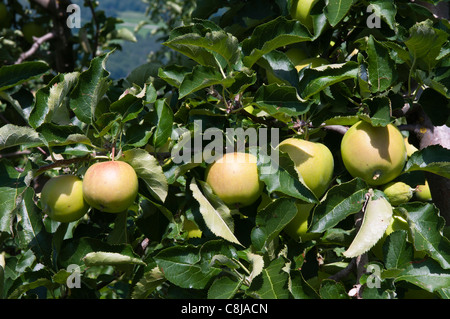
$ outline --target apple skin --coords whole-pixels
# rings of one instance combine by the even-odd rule
[[[302,242],[319,238],[321,234],[317,233],[307,233],[308,225],[308,218],[312,209],[315,205],[310,203],[296,202],[297,211],[297,215],[289,223],[284,229],[284,230],[291,238],[296,239],[300,238]]]
[[[324,194],[332,179],[334,168],[334,160],[331,151],[323,144],[295,138],[288,138],[279,144],[278,149],[283,152],[288,154],[291,159],[294,163],[298,172],[299,172],[305,185],[319,198]]]
[[[366,181],[369,185],[382,185],[391,181],[395,178],[400,175],[406,162],[407,154],[403,137],[400,132],[394,125],[390,124],[384,127],[375,127],[364,121],[360,121],[355,124],[345,133],[341,143],[341,153],[343,162],[348,172],[354,177],[359,177]]]
[[[84,176],[83,189],[84,198],[88,204],[97,209],[104,212],[115,213],[119,213],[127,210],[134,202],[138,193],[138,178],[136,172],[128,163],[121,161],[109,161],[107,162],[99,162],[94,164],[89,167]]]
[[[81,218],[87,213],[89,206],[83,198],[83,191],[82,189],[83,181],[75,175],[59,175],[61,176],[54,177],[47,181],[44,186],[41,193],[41,204],[43,211],[47,213],[49,217],[53,220],[65,223],[73,222]]]
[[[184,222],[183,226],[183,230],[187,232],[187,239],[196,238],[201,238],[202,236],[202,232],[193,221],[186,219]]]
[[[384,192],[388,199],[391,204],[391,205],[395,206],[408,202],[413,196],[413,189],[407,184],[403,182],[390,182],[382,187],[382,191]]]
[[[310,15],[311,10],[314,5],[318,0],[294,0],[291,7],[290,13],[292,18],[298,20],[310,30],[313,28],[313,21]]]
[[[30,44],[34,42],[33,37],[40,37],[44,35],[45,33],[45,29],[40,25],[34,22],[31,22],[24,24],[22,28],[22,32],[26,41]]]
[[[425,182],[425,184],[421,185],[417,185],[414,192],[415,197],[421,201],[431,201],[432,199],[431,192],[428,183],[427,179]]]
[[[209,165],[205,172],[205,180],[210,186],[215,194],[227,205],[232,206],[244,207],[253,204],[262,194],[264,184],[259,179],[256,161],[256,157],[251,154],[240,152],[225,153],[221,159]]]

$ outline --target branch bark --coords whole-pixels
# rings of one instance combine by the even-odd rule
[[[73,49],[71,41],[71,30],[67,25],[67,14],[66,9],[71,4],[71,0],[29,0],[32,2],[40,6],[51,14],[54,27],[52,32],[55,34],[55,41],[53,41],[55,58],[55,70],[62,73],[74,71],[75,63]]]
[[[34,38],[34,41],[32,45],[28,51],[22,53],[18,59],[15,63],[16,64],[22,63],[25,60],[32,56],[39,48],[43,43],[52,39],[55,38],[55,34],[52,32],[50,32],[38,38]]]

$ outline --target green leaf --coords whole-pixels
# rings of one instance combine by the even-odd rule
[[[168,40],[162,44],[187,56],[202,65],[207,66],[212,66],[225,65],[232,66],[237,63],[240,56],[239,40],[232,35],[224,31],[212,30],[197,23],[190,26],[183,26],[173,30]],[[218,60],[225,61],[224,65]]]
[[[360,211],[365,201],[365,195],[368,191],[365,186],[364,182],[358,178],[356,178],[349,182],[334,186],[327,192],[325,200],[320,203],[315,209],[313,215],[309,231],[318,233],[323,232],[337,224],[348,216],[356,213]]]
[[[442,47],[448,38],[448,34],[441,30],[436,29],[432,27],[433,23],[431,20],[426,20],[415,24],[409,31],[411,36],[405,41],[405,43],[413,57],[413,61],[415,61],[419,67],[425,70],[431,70],[438,62],[437,58],[439,55]]]
[[[195,179],[192,179],[189,188],[192,192],[194,197],[200,205],[200,211],[207,227],[217,236],[221,237],[233,243],[241,245],[241,244],[234,234],[234,222],[229,209],[217,196],[215,196],[209,186],[205,183],[198,182],[202,185],[203,190],[207,195],[205,197],[198,186]]]
[[[300,270],[290,270],[290,282],[289,289],[291,293],[295,299],[318,299],[321,297],[317,293],[308,283],[304,278]]]
[[[252,242],[257,250],[264,250],[267,244],[273,240],[297,214],[297,208],[295,205],[295,199],[281,198],[276,200],[268,205],[262,210],[258,212],[255,222],[257,224],[251,233]]]
[[[234,249],[220,241],[210,241],[200,246],[187,245],[183,246],[175,246],[164,249],[157,254],[154,258],[156,262],[164,274],[165,278],[174,284],[182,288],[199,289],[204,289],[210,283],[211,279],[221,273],[222,269],[214,267],[210,267],[211,261],[214,256],[218,254],[222,254],[229,257],[236,257]]]
[[[387,89],[396,81],[397,75],[395,64],[390,57],[389,50],[371,36],[370,35],[368,42],[367,52],[368,56],[368,67],[369,81],[371,86],[371,90],[373,93],[385,91]]]
[[[146,91],[146,87],[138,92],[129,91],[118,99],[117,101],[113,102],[110,106],[110,111],[118,113],[122,116],[121,122],[123,123],[137,118],[139,114],[142,110],[144,108],[143,101]]]
[[[166,280],[163,274],[157,266],[149,271],[146,272],[142,277],[136,284],[133,290],[131,297],[133,299],[145,299],[159,286]]]
[[[216,68],[208,66],[194,66],[192,73],[188,74],[184,77],[179,89],[180,93],[179,98],[182,98],[192,93],[205,88],[215,85],[223,85],[225,88],[230,86],[234,81],[232,78],[224,78],[223,76]]]
[[[11,147],[15,146],[19,146],[34,147],[43,145],[43,141],[40,136],[39,133],[32,128],[24,126],[19,126],[12,124],[6,124],[0,128],[0,150]]]
[[[289,20],[282,16],[264,24],[257,26],[250,37],[242,42],[242,49],[245,56],[244,59],[244,63],[247,67],[251,67],[265,54],[276,49],[290,44],[307,41],[311,41],[311,36],[306,27],[302,25],[299,21]]]
[[[158,148],[162,146],[167,142],[170,137],[172,133],[173,117],[174,117],[172,109],[168,105],[165,100],[157,100],[154,105],[154,109],[149,118],[150,122],[155,126],[155,130],[152,137],[152,143],[155,148]]]
[[[368,122],[373,126],[385,126],[391,123],[391,102],[388,97],[375,97],[371,99],[364,100],[364,102],[368,107],[370,111],[370,114],[360,114],[360,118]]]
[[[61,74],[58,75],[51,80],[48,85],[40,89],[36,93],[35,103],[29,117],[29,122],[32,127],[36,128],[44,123],[53,122],[54,114],[61,111],[65,107],[65,103],[66,98],[77,81],[79,75],[78,71],[73,73]]]
[[[215,280],[211,286],[208,291],[208,299],[232,299],[235,294],[238,290],[242,283],[242,281],[231,277],[225,276]]]
[[[264,182],[267,190],[270,193],[276,193],[278,192],[311,203],[315,203],[318,201],[313,192],[299,180],[299,176],[294,164],[288,154],[280,152],[279,157],[278,169],[270,174],[261,174],[261,172],[272,172],[272,168],[271,165],[273,165],[269,156],[264,155],[260,152],[258,155],[258,160],[257,164],[260,175],[260,180]]]
[[[332,27],[335,27],[345,16],[347,14],[353,3],[353,0],[329,0],[327,5],[324,10],[327,19]]]
[[[408,233],[403,230],[399,230],[390,234],[387,238],[383,245],[383,252],[386,269],[400,269],[406,266],[413,260],[414,250],[412,244],[407,242]]]
[[[134,169],[139,178],[143,180],[151,194],[157,199],[164,202],[167,196],[168,190],[168,185],[167,180],[163,172],[161,167],[156,159],[146,151],[138,148],[125,151],[122,156],[121,160],[125,161],[131,165]]]
[[[29,61],[18,64],[1,66],[0,71],[0,91],[2,91],[18,85],[29,80],[39,77],[48,72],[50,68],[47,63],[39,61]]]
[[[324,299],[351,299],[348,295],[345,287],[341,282],[337,282],[333,280],[329,279],[324,279],[321,283],[321,285],[319,291],[320,296]]]
[[[91,252],[87,254],[82,258],[87,267],[97,266],[112,265],[112,266],[123,265],[135,264],[140,265],[147,265],[141,259],[118,253],[97,251],[98,252]]]
[[[267,267],[263,269],[262,273],[254,279],[252,283],[246,292],[250,296],[260,299],[287,299],[289,296],[288,284],[289,282],[289,277],[288,273],[284,271],[285,263],[284,259],[280,257],[271,262]]]
[[[405,166],[405,172],[420,171],[425,171],[433,173],[450,179],[450,168],[449,170],[450,162],[449,163],[450,155],[450,150],[445,148],[440,145],[431,145],[423,149],[412,154]]]
[[[445,222],[443,217],[439,216],[437,208],[431,203],[411,202],[399,206],[399,209],[406,218],[411,229],[411,232],[415,249],[419,251],[425,251],[435,260],[440,263],[441,267],[445,269],[450,269],[450,242],[443,234],[443,229]]]
[[[61,146],[80,143],[81,144],[92,145],[92,143],[88,137],[84,135],[81,129],[76,126],[70,125],[58,125],[50,123],[44,123],[36,130],[41,136],[46,145],[51,146]]]
[[[395,3],[390,0],[377,0],[379,1],[374,1],[370,2],[370,5],[375,15],[385,21],[392,30],[396,30],[396,24],[395,17],[397,13]]]
[[[15,209],[20,202],[22,197],[22,193],[26,188],[26,184],[24,183],[23,174],[16,171],[12,163],[2,158],[0,161],[0,232],[11,234],[13,230],[12,228]]]
[[[80,74],[78,83],[72,92],[70,102],[70,107],[74,112],[79,120],[85,123],[90,124],[95,121],[94,116],[98,104],[107,91],[110,84],[109,73],[105,69],[105,64],[110,53],[96,57],[92,60],[88,69]]]
[[[274,116],[278,114],[286,114],[290,116],[296,116],[304,114],[310,110],[310,104],[300,101],[295,88],[288,86],[280,86],[276,84],[272,84],[270,85],[264,85],[259,88],[255,94],[254,101],[258,106],[271,115]]]
[[[432,292],[436,291],[440,289],[448,289],[450,286],[450,270],[446,269],[447,270],[442,269],[438,263],[431,259],[426,259],[425,261],[414,263],[410,263],[409,266],[400,271],[395,274],[394,279],[396,281],[405,281],[413,284],[427,291]]]
[[[188,67],[184,66],[172,65],[170,65],[165,67],[158,70],[158,76],[172,86],[179,88],[185,76],[189,73],[191,73],[192,69]]]
[[[349,79],[357,80],[358,72],[359,69],[357,62],[350,61],[342,64],[332,64],[319,67],[312,69],[308,69],[304,70],[304,75],[299,84],[299,91],[302,98],[306,99],[332,85],[339,82]]]

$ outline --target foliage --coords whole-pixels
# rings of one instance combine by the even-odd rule
[[[0,72],[0,259],[0,296],[7,298],[271,298],[285,299],[348,298],[355,284],[362,287],[357,296],[364,298],[404,298],[412,288],[435,298],[450,298],[450,244],[441,212],[433,202],[410,201],[394,207],[394,212],[407,220],[407,230],[398,230],[385,237],[365,255],[367,271],[347,271],[358,262],[343,255],[357,233],[355,219],[363,208],[370,188],[363,180],[351,177],[343,166],[339,150],[342,134],[331,129],[335,126],[349,126],[362,119],[378,127],[392,123],[400,128],[410,124],[402,110],[405,104],[420,106],[436,125],[448,124],[450,67],[449,24],[415,3],[405,1],[318,1],[311,13],[314,29],[310,30],[289,16],[290,0],[271,1],[201,0],[186,15],[186,23],[171,29],[164,42],[165,47],[185,57],[182,64],[147,63],[131,71],[126,78],[112,80],[105,65],[112,52],[106,38],[103,52],[91,59],[79,48],[78,68],[70,72],[54,72],[50,57],[13,64],[23,45],[11,51],[6,39],[19,44],[19,35],[1,39],[2,51],[10,54]],[[211,192],[204,180],[206,161],[201,152],[208,143],[202,136],[209,127],[224,132],[228,128],[275,129],[280,135],[280,140],[294,136],[324,143],[333,152],[335,163],[334,180],[324,197],[318,199],[300,182],[289,158],[280,154],[280,165],[274,173],[261,175],[265,187],[262,199],[248,207],[228,207]],[[39,199],[42,184],[51,176],[70,173],[82,177],[92,163],[113,158],[126,161],[136,170],[140,184],[137,200],[125,213],[111,214],[92,209],[80,220],[68,224],[52,221],[42,212]],[[398,179],[414,187],[425,182],[425,171],[449,178],[450,151],[438,144],[413,153]],[[321,234],[318,239],[302,242],[288,237],[282,230],[297,213],[295,203],[298,199],[315,204],[308,231]],[[306,67],[298,72],[284,53],[290,47],[299,47],[312,57],[319,56],[328,60],[329,64],[316,68]],[[198,135],[203,147],[190,149],[190,159],[198,158],[202,161],[179,162],[174,155]],[[193,221],[202,232],[201,238],[190,238],[184,228],[186,221]],[[262,145],[257,145],[258,167],[261,173],[269,165]],[[380,28],[368,28],[369,4],[380,19]],[[267,83],[268,72],[274,73],[280,83]],[[81,289],[70,285],[78,273]],[[225,145],[225,134],[217,138]],[[3,35],[13,31],[2,29]]]

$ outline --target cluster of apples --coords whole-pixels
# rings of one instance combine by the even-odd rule
[[[124,211],[133,204],[138,193],[138,178],[136,172],[128,163],[121,161],[107,161],[105,162],[98,162],[90,166],[86,172],[82,181],[77,175],[62,175],[51,178],[44,186],[41,193],[41,206],[43,210],[53,220],[66,223],[76,221],[85,215],[91,206],[103,212],[115,213],[119,213]]]
[[[398,191],[392,191],[387,187],[392,187],[392,181],[400,175],[407,160],[407,152],[404,138],[400,131],[392,124],[382,127],[376,127],[365,121],[359,121],[350,127],[343,137],[341,144],[341,153],[343,164],[351,176],[360,178],[366,181],[368,185],[386,190],[387,194],[394,195],[389,199],[398,201],[400,197]],[[253,204],[260,196],[263,190],[263,185],[258,176],[256,160],[253,155],[244,153],[229,153],[206,169],[206,181],[211,187],[216,195],[224,201],[227,205],[243,207]],[[294,138],[289,138],[279,143],[278,150],[288,154],[295,165],[301,181],[320,199],[325,193],[333,179],[334,163],[333,155],[326,145],[321,143]],[[304,240],[312,239],[320,234],[307,233],[307,223],[308,217],[314,205],[309,203],[297,201],[298,214],[287,226],[285,230],[290,236]]]

